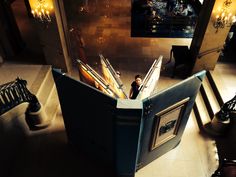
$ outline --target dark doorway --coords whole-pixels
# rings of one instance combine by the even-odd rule
[[[23,45],[24,47],[15,55],[7,58],[7,60],[16,62],[20,62],[32,64],[45,64],[45,59],[41,44],[40,45],[40,40],[37,33],[36,28],[34,28],[34,19],[30,17],[26,7],[25,1],[23,0],[14,0],[11,4],[10,6],[18,28],[20,32],[21,37],[23,41]]]

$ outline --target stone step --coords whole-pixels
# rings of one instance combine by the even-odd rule
[[[220,80],[216,74],[211,71],[208,71],[202,83],[202,85],[198,94],[196,98],[195,104],[193,109],[200,128],[202,128],[206,130],[207,128],[205,125],[211,122],[217,112],[219,112],[221,107],[224,103],[224,100],[223,100],[221,95],[223,94],[222,90],[224,86],[220,84]]]
[[[54,83],[54,82],[51,71],[51,66],[47,65],[43,65],[39,73],[33,83],[30,89],[31,92],[36,95],[42,105],[45,106],[48,99],[48,97],[53,87]]]
[[[0,85],[13,81],[18,77],[23,78],[21,79],[27,80],[27,88],[29,88],[30,89],[33,83],[34,82],[41,71],[43,66],[41,65],[31,65],[21,64],[9,63],[5,62],[1,67],[0,65]]]
[[[222,95],[224,95],[223,90],[225,90],[224,86],[222,82],[220,74],[219,76],[216,71],[209,71],[207,73],[206,72],[207,78],[215,95],[215,99],[216,98],[218,102],[220,107],[225,103],[223,102],[227,102],[226,101],[225,99],[224,101]]]
[[[214,90],[213,90],[211,85],[208,79],[208,77],[205,77],[202,83],[202,85],[200,89],[201,94],[205,104],[210,117],[212,119],[217,112],[219,112],[220,108],[220,106],[217,98],[216,98]]]
[[[0,163],[1,165],[0,170],[3,175],[8,173],[8,171],[12,169],[12,164],[16,159],[22,147],[27,139],[31,139],[32,135],[43,133],[49,130],[48,128],[37,131],[31,131],[28,126],[26,122],[26,118],[25,113],[28,107],[28,103],[22,103],[9,111],[0,116],[0,138],[1,150],[0,152],[1,160],[4,164]],[[51,66],[33,65],[25,65],[10,63],[4,63],[0,69],[0,85],[14,80],[19,77],[27,81],[27,88],[35,95],[40,96],[39,100],[44,104],[43,107],[49,104],[49,99],[53,97],[55,91],[52,91],[54,82],[50,82],[52,81],[51,70],[50,72]],[[54,117],[55,111],[55,107],[52,113],[47,113]],[[53,101],[56,107],[55,101]]]
[[[54,84],[49,96],[45,106],[45,111],[49,118],[53,120],[53,119],[55,116],[57,112],[60,108],[59,100],[57,92],[56,85]]]
[[[40,129],[40,128],[44,128],[48,126],[52,123],[53,123],[54,120],[58,111],[60,111],[60,107],[59,100],[55,84],[53,84],[53,87],[50,92],[47,98],[47,100],[44,106],[43,107],[44,110],[46,114],[47,118],[47,120],[42,124],[36,125],[36,127]]]
[[[58,96],[56,88],[52,74],[51,70],[51,66],[46,66],[46,65],[42,67],[41,71],[37,77],[35,81],[32,85],[31,90],[34,94],[35,93],[41,104],[44,112],[46,116],[45,120],[43,120],[42,124],[35,125],[35,128],[38,129],[46,128],[48,126],[53,123],[54,118],[55,118],[57,113],[60,109],[60,105]]]
[[[195,115],[196,118],[200,129],[204,128],[204,124],[205,125],[210,122],[211,122],[211,119],[206,106],[203,98],[201,92],[199,92],[196,98],[195,103],[193,108]]]
[[[58,110],[59,106],[59,101],[54,81],[51,70],[51,66],[49,65],[20,65],[9,63],[7,63],[2,66],[1,67],[0,74],[1,84],[12,81],[19,77],[27,81],[27,87],[31,92],[32,93],[36,95],[43,108],[41,112],[40,113],[40,117],[35,119],[34,118],[31,120],[39,120],[44,123],[34,126],[39,129],[41,129],[47,127],[51,122],[54,118]],[[27,108],[26,108],[19,110],[15,110],[14,108],[14,114],[16,114],[20,116],[25,113]],[[30,132],[28,127],[26,123],[25,125],[25,120],[22,120],[21,124],[24,124],[27,133],[25,134],[29,135],[33,132],[31,130]],[[32,113],[33,115],[38,113]],[[45,116],[45,121],[44,119]]]

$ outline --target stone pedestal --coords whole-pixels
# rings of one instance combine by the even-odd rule
[[[49,126],[51,122],[50,118],[48,118],[46,114],[43,106],[41,104],[41,108],[37,111],[36,112],[28,111],[26,113],[26,121],[31,130],[37,129],[35,130],[45,128]]]
[[[214,131],[221,134],[226,130],[230,123],[230,119],[224,120],[226,121],[219,120],[217,116],[214,116],[214,117],[211,122],[211,126]]]
[[[230,119],[224,120],[224,121],[219,119],[217,113],[212,120],[212,121],[208,123],[205,126],[204,124],[205,131],[209,134],[213,136],[219,136],[223,135],[229,126],[230,124]]]

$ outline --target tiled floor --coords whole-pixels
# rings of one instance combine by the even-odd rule
[[[218,157],[214,150],[216,150],[214,141],[208,138],[201,135],[195,118],[194,114],[191,114],[181,141],[179,145],[174,149],[157,159],[136,173],[136,177],[209,177],[214,171],[218,166]]]
[[[227,63],[219,62],[216,66],[213,72],[213,73],[217,75],[217,83],[219,87],[222,87],[221,91],[223,96],[223,99],[225,102],[229,100],[235,96],[236,92],[236,76],[236,63]]]
[[[18,77],[22,78],[27,80],[27,86],[29,89],[40,71],[42,65],[30,65],[15,63],[6,62],[1,66],[0,67],[0,85],[4,84],[4,83],[13,81]]]

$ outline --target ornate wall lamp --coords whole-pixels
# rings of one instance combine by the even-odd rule
[[[213,25],[216,29],[216,31],[217,33],[219,28],[230,27],[235,21],[236,23],[236,16],[231,14],[230,9],[230,7],[232,3],[232,0],[226,0],[223,2],[223,6],[220,8],[218,8],[217,13],[215,19],[213,23]]]
[[[51,22],[51,17],[50,15],[53,11],[53,4],[52,0],[29,0],[29,1],[31,8],[31,12],[34,18],[39,20],[41,22]]]

